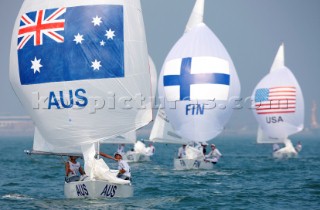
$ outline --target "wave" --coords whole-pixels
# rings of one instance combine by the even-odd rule
[[[33,200],[34,198],[29,197],[25,195],[19,194],[5,194],[7,195],[3,195],[2,198],[2,199],[17,200]]]

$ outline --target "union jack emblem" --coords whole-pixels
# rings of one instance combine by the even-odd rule
[[[46,10],[41,10],[34,12],[32,12],[22,15],[19,29],[18,34],[18,49],[22,49],[29,40],[33,37],[34,39],[34,46],[43,45],[43,36],[44,34],[55,41],[59,43],[64,42],[64,37],[56,31],[64,31],[65,21],[64,19],[57,19],[61,16],[66,12],[66,8],[58,8],[51,13],[53,14],[46,14]]]

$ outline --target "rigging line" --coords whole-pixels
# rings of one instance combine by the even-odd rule
[[[64,164],[68,163],[64,160],[64,159],[62,155],[59,157],[62,159],[60,159],[63,163]]]

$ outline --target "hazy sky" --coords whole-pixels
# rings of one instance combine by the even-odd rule
[[[278,48],[281,42],[285,43],[286,55],[285,53],[286,64],[292,71],[299,82],[304,94],[306,110],[306,127],[310,124],[310,111],[312,99],[320,106],[320,24],[320,0],[206,0],[204,21],[219,38],[226,48],[233,60],[239,76],[242,90],[241,94],[244,98],[251,95],[255,86],[269,71]],[[191,0],[141,0],[148,42],[149,54],[153,57],[159,73],[166,55],[173,45],[182,35],[195,1]],[[16,17],[23,0],[2,0],[0,4],[1,30],[0,94],[0,115],[27,115],[11,87],[8,74],[9,68],[9,58],[11,35]],[[244,109],[235,112],[229,125],[238,127],[246,124],[251,125],[256,123],[250,110]]]

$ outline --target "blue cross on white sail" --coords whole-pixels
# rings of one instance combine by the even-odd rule
[[[227,100],[230,86],[230,73],[228,61],[214,57],[195,57],[189,58],[175,59],[167,62],[164,68],[164,86],[166,97],[168,101],[191,100]]]
[[[203,21],[204,0],[197,0],[194,9],[187,25],[185,33],[176,43],[170,51],[165,60],[159,79],[159,97],[164,99],[163,104],[166,114],[177,134],[183,138],[202,142],[207,141],[215,137],[222,132],[225,125],[228,121],[233,111],[234,105],[231,100],[240,96],[240,84],[235,67],[227,51],[223,45],[213,32],[209,29]]]

